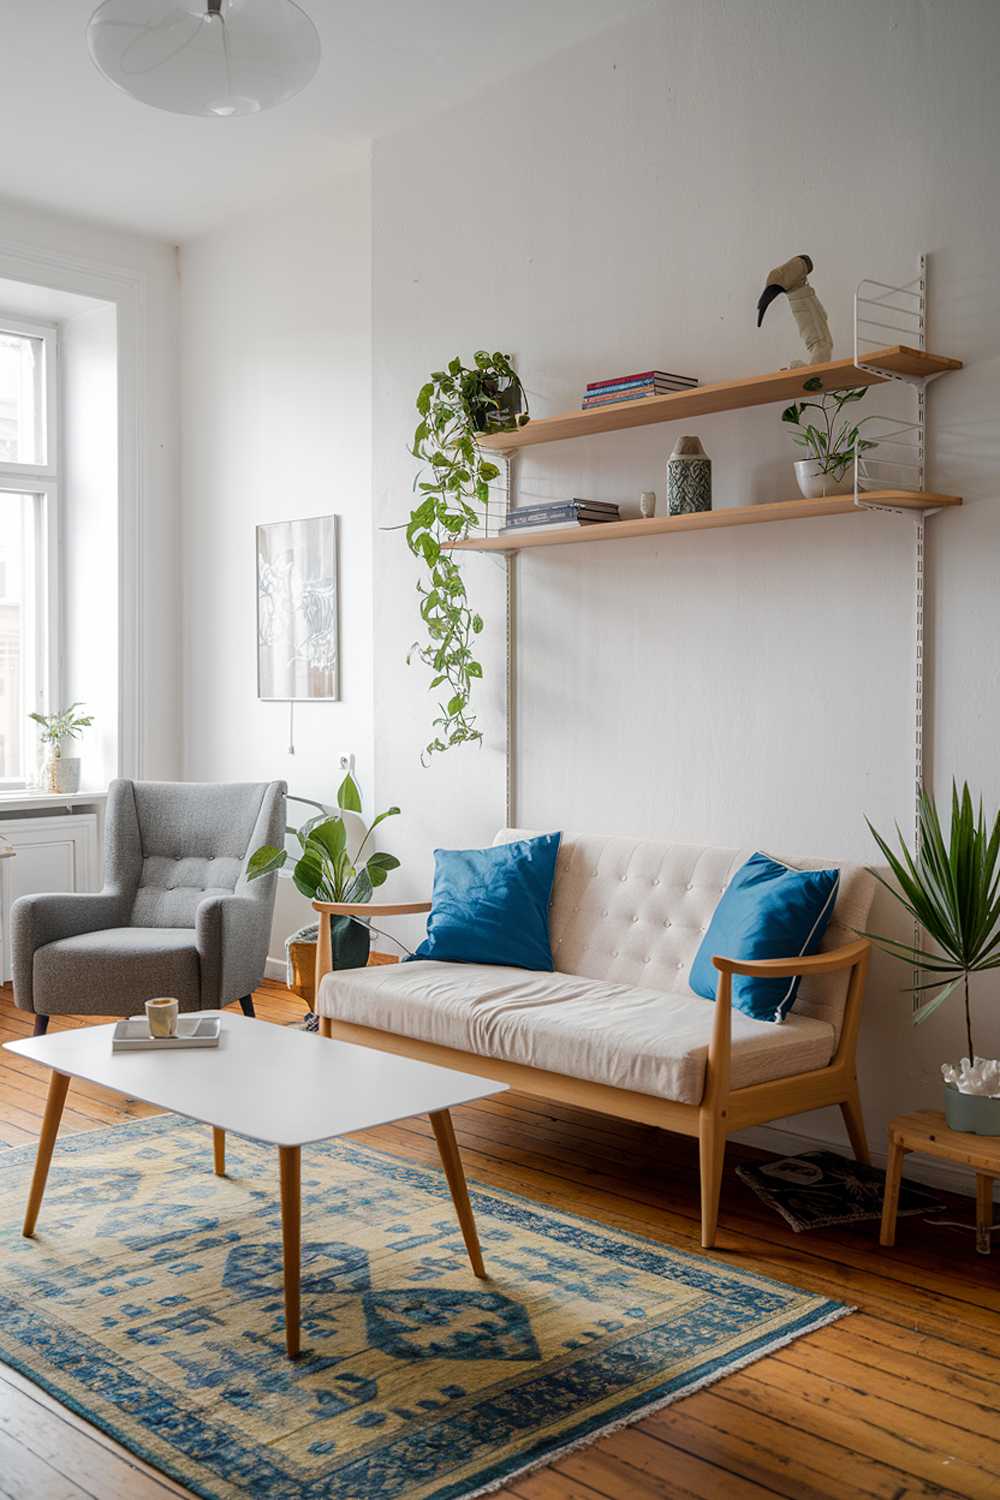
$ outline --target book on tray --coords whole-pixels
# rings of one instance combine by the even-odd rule
[[[581,404],[584,410],[652,396],[670,394],[696,387],[699,382],[695,377],[683,376],[656,370],[652,370],[588,383]]]
[[[571,500],[518,508],[507,512],[506,523],[500,532],[507,532],[541,528],[550,529],[599,524],[620,520],[619,506],[615,503],[575,499]]]

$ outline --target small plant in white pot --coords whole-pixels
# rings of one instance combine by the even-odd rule
[[[41,739],[46,748],[46,757],[44,771],[44,784],[47,791],[55,793],[75,792],[79,790],[81,763],[79,757],[63,755],[63,745],[80,737],[85,729],[93,725],[93,716],[81,716],[76,711],[84,704],[75,702],[67,708],[50,715],[32,713],[28,716],[41,727]]]
[[[918,847],[912,853],[896,828],[902,851],[897,855],[869,822],[870,829],[888,863],[895,887],[874,870],[874,875],[925,931],[935,947],[928,952],[877,934],[866,933],[882,950],[921,971],[923,978],[909,987],[911,993],[937,991],[913,1012],[916,1024],[925,1020],[959,989],[964,1001],[967,1054],[958,1065],[943,1064],[946,1117],[950,1128],[986,1135],[1000,1135],[1000,1060],[978,1057],[973,1036],[971,976],[1000,968],[1000,815],[987,826],[981,801],[976,809],[967,784],[960,793],[953,782],[950,831],[946,842],[934,797],[921,793]]]
[[[824,393],[821,379],[816,375],[803,383],[804,392],[818,395],[820,399],[795,402],[783,411],[782,420],[798,428],[793,440],[810,455],[794,464],[796,476],[803,497],[811,499],[854,492],[854,456],[878,445],[859,436],[864,423],[874,419],[870,416],[853,425],[843,408],[864,398],[867,393],[867,386]],[[815,420],[806,416],[808,412],[819,413]]]

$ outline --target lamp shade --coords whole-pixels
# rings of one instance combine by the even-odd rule
[[[113,84],[143,103],[167,111],[191,115],[222,116],[252,114],[284,102],[302,90],[316,72],[321,52],[317,29],[307,14],[291,0],[105,0],[92,15],[87,30],[88,46],[96,66]]]

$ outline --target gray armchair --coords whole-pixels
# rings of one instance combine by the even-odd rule
[[[136,782],[119,778],[111,783],[105,811],[105,888],[97,894],[28,895],[17,900],[11,908],[12,969],[16,1005],[35,1014],[35,1034],[44,1033],[51,1014],[138,1014],[150,996],[176,996],[182,1011],[217,1008],[239,999],[245,1013],[253,1016],[252,993],[264,975],[275,893],[275,875],[247,882],[248,857],[263,844],[282,845],[285,834],[285,782],[224,784]]]

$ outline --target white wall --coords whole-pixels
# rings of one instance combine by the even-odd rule
[[[762,0],[757,4],[671,0],[654,13],[563,54],[426,128],[376,143],[373,184],[374,435],[377,797],[404,807],[388,845],[405,860],[396,894],[428,892],[432,846],[485,843],[503,819],[502,570],[496,559],[472,558],[467,569],[494,642],[479,707],[488,740],[419,766],[432,710],[423,670],[402,660],[418,628],[414,566],[398,534],[379,530],[406,518],[414,464],[407,454],[415,393],[428,370],[483,346],[514,351],[538,416],[574,407],[585,380],[654,364],[713,380],[775,368],[800,353],[788,307],[779,301],[758,333],[754,308],[767,268],[802,250],[811,253],[840,354],[850,354],[851,294],[860,277],[910,278],[919,251],[931,252],[931,343],[968,366],[930,389],[932,486],[965,494],[965,510],[929,522],[930,771],[940,792],[955,771],[1000,804],[1000,637],[997,596],[1000,284],[995,62],[1000,50],[1000,9],[989,0],[932,6],[913,0]],[[912,800],[913,531],[908,521],[866,516],[530,554],[521,558],[519,822],[528,827],[601,830],[866,860],[875,857],[862,817],[909,828]],[[901,969],[879,961],[868,996],[861,1083],[874,1141],[891,1113],[939,1099],[938,1061],[960,1049],[960,1015],[949,1007],[914,1034]],[[678,429],[663,427],[528,450],[519,463],[522,497],[616,499],[634,514],[640,489],[664,490],[664,463]],[[717,506],[793,497],[792,449],[774,407],[689,423],[714,459]],[[797,1128],[842,1142],[839,1119],[809,1116]],[[982,1022],[982,1050],[1000,1050],[1000,1024]]]
[[[184,504],[185,778],[201,780],[285,778],[291,791],[322,801],[333,800],[340,777],[338,755],[353,752],[366,801],[372,785],[372,595],[370,501],[370,194],[368,170],[331,178],[318,189],[187,245],[182,251]],[[289,705],[258,701],[256,684],[255,531],[256,524],[332,512],[340,516],[341,701],[295,705],[295,755],[289,755]],[[285,881],[280,886],[271,955],[280,957],[284,937],[310,915],[306,901]]]
[[[115,531],[114,571],[103,565],[89,580],[96,600],[84,627],[90,650],[107,652],[102,666],[99,711],[118,717],[113,726],[102,721],[97,732],[101,748],[118,758],[108,769],[150,778],[178,776],[180,769],[180,693],[178,520],[177,284],[174,246],[8,201],[0,201],[0,277],[41,288],[36,306],[42,312],[54,293],[64,294],[67,320],[79,310],[74,298],[89,297],[115,311],[115,391],[108,391],[106,379],[89,394],[94,407],[116,426],[114,462],[107,466],[114,497],[100,524]],[[95,682],[92,667],[82,665],[80,637],[63,648],[63,676],[89,693]],[[77,426],[66,455],[73,477],[63,505],[72,504],[85,434]],[[66,628],[73,633],[78,613],[86,612],[85,579],[75,578]],[[73,562],[86,563],[86,551],[76,546],[80,517],[64,517],[64,535],[73,547]],[[106,316],[101,329],[92,329],[91,354],[98,355],[95,340],[103,340],[106,368],[111,327]],[[114,693],[107,681],[107,659],[120,663],[121,692]],[[70,364],[83,349],[82,339],[71,339]],[[97,500],[93,491],[81,503],[91,507]]]

